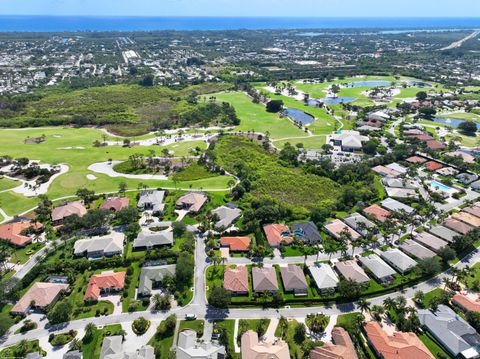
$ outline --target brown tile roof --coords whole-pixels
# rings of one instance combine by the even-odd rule
[[[442,248],[448,245],[449,244],[445,241],[434,235],[427,232],[422,232],[415,235],[415,241],[416,241],[430,248],[436,252],[437,252]]]
[[[346,230],[350,233],[351,237],[351,240],[355,241],[356,240],[362,236],[357,232],[338,219],[335,219],[329,223],[324,226],[325,229],[335,237],[340,239],[341,233],[345,230]]]
[[[434,161],[429,161],[424,164],[424,166],[425,168],[430,171],[435,171],[442,168],[444,166],[439,163]]]
[[[414,156],[407,158],[406,161],[411,163],[418,164],[422,164],[426,162],[427,160],[425,158],[417,156]]]
[[[372,170],[377,173],[384,176],[396,177],[400,176],[400,172],[397,171],[388,167],[382,165],[378,165],[374,167],[373,166]]]
[[[253,267],[252,272],[253,288],[255,292],[272,291],[278,291],[278,283],[275,269],[272,267],[263,267],[261,268],[257,267]]]
[[[16,246],[23,247],[32,241],[31,237],[20,234],[25,230],[26,230],[32,227],[35,229],[39,229],[42,228],[42,224],[38,223],[35,224],[29,221],[21,221],[19,222],[15,222],[3,225],[0,226],[0,238],[5,240]]]
[[[114,197],[106,200],[100,207],[102,209],[106,209],[110,210],[119,211],[129,206],[129,201],[130,201],[128,197]]]
[[[479,218],[480,218],[480,207],[476,206],[470,206],[472,207],[467,207],[462,210],[473,215]]]
[[[100,274],[92,275],[88,284],[84,297],[85,300],[90,299],[96,299],[100,298],[101,290],[119,290],[123,289],[125,280],[126,272],[112,272],[110,273],[104,273]]]
[[[385,222],[385,221],[391,214],[388,210],[384,209],[378,205],[374,204],[364,209],[363,210],[364,213],[371,216],[375,218],[379,221],[381,222]]]
[[[328,343],[325,344],[321,347],[317,347],[313,349],[310,353],[310,359],[357,359],[358,357],[356,353],[354,345],[347,331],[340,327],[336,327],[332,330],[331,334],[334,344]]]
[[[290,359],[290,355],[288,345],[285,341],[279,340],[274,343],[266,342],[261,343],[256,332],[249,330],[242,335],[241,340],[241,353],[242,359]]]
[[[284,242],[290,244],[293,240],[292,236],[290,235],[290,231],[288,226],[280,224],[268,224],[263,226],[264,231],[268,242],[270,246],[277,246]]]
[[[192,192],[191,192],[182,196],[177,200],[176,205],[177,206],[187,206],[191,212],[198,212],[204,204],[208,199],[206,195],[202,193]]]
[[[358,283],[365,283],[370,282],[370,279],[363,269],[358,264],[355,260],[346,260],[348,261],[338,262],[335,265],[335,267],[345,279],[354,281]]]
[[[459,212],[452,215],[452,218],[456,219],[477,228],[480,227],[480,218],[477,217],[469,213],[465,212]]]
[[[426,146],[430,149],[435,150],[440,150],[446,148],[445,144],[442,143],[436,140],[430,140],[426,142]]]
[[[283,284],[286,291],[306,291],[308,286],[307,283],[306,278],[302,269],[297,265],[291,264],[285,267],[280,267],[280,271]]]
[[[223,285],[226,290],[233,292],[249,292],[248,273],[246,266],[238,266],[235,268],[227,268],[224,273],[224,280]]]
[[[72,215],[76,215],[79,217],[83,217],[87,212],[81,201],[74,201],[62,206],[57,207],[52,210],[52,220],[54,221],[58,221]]]
[[[415,138],[421,141],[427,141],[434,140],[434,138],[432,136],[424,134],[419,134],[421,135],[410,135],[407,137],[414,138]]]
[[[38,282],[33,284],[31,288],[27,291],[11,310],[12,313],[24,313],[28,311],[33,300],[35,302],[35,306],[38,307],[43,308],[57,300],[59,295],[62,290],[68,290],[69,284],[53,283]]]
[[[383,330],[377,322],[368,322],[364,327],[366,333],[369,341],[382,358],[387,359],[434,359],[434,357],[418,337],[413,332],[396,332],[390,336]]]
[[[221,246],[229,247],[230,251],[248,251],[249,249],[250,244],[251,240],[249,237],[243,236],[245,237],[221,237],[220,242]]]
[[[461,294],[455,294],[452,299],[452,303],[453,303],[460,307],[464,310],[467,311],[480,312],[480,299],[477,294],[477,299],[474,299],[468,296]]]
[[[469,225],[455,219],[451,218],[444,220],[443,225],[461,234],[466,234],[473,230],[474,228]]]

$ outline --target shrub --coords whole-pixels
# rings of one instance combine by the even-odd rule
[[[135,319],[133,323],[132,324],[132,329],[136,335],[143,335],[149,328],[151,324],[151,322],[143,317],[141,317],[136,319]]]

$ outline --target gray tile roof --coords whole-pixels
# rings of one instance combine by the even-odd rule
[[[456,232],[446,227],[439,225],[437,225],[428,230],[428,232],[449,242],[453,242],[454,238],[455,237],[460,235]]]
[[[306,279],[302,269],[297,265],[291,264],[285,267],[280,267],[280,271],[283,284],[286,291],[306,292],[308,287]]]
[[[342,262],[336,262],[335,267],[345,279],[354,281],[358,283],[366,283],[370,282],[370,279],[363,269],[358,264],[355,260],[349,260]]]
[[[394,211],[398,211],[403,210],[407,213],[413,213],[415,209],[398,201],[392,198],[387,198],[381,202],[381,206],[389,210]]]
[[[111,237],[110,236],[89,238],[90,239],[77,240],[74,244],[74,253],[77,257],[85,254],[90,257],[91,256],[97,256],[102,255],[109,256],[117,254],[123,254],[123,247],[124,235]]]
[[[173,232],[167,231],[154,232],[146,230],[139,233],[137,237],[133,243],[133,248],[146,247],[152,247],[160,245],[173,245]]]
[[[241,216],[241,210],[238,208],[231,208],[226,206],[222,206],[217,208],[212,211],[213,214],[217,214],[219,218],[219,220],[215,225],[216,228],[220,228],[222,227],[226,229],[231,226],[233,222]]]
[[[359,260],[365,267],[369,269],[376,278],[381,280],[387,278],[396,274],[396,271],[383,261],[379,256],[375,254],[370,255],[365,257],[360,256]]]
[[[415,241],[416,241],[425,246],[431,249],[436,252],[437,252],[442,248],[448,245],[449,244],[445,241],[434,235],[430,233],[424,232],[423,232],[416,234],[414,237]]]
[[[278,291],[278,283],[275,268],[271,267],[263,267],[261,268],[257,267],[253,267],[252,270],[253,289],[257,292],[270,291]]]
[[[317,227],[314,222],[309,221],[311,222],[303,222],[292,224],[290,228],[293,233],[298,236],[302,237],[306,240],[312,243],[320,242],[322,239]]]
[[[75,350],[76,351],[71,351],[64,354],[62,359],[82,359],[82,352]]]
[[[325,263],[317,264],[308,267],[310,273],[318,289],[322,290],[325,289],[332,289],[337,287],[339,281],[338,277],[333,270],[329,265]]]
[[[371,229],[375,227],[375,224],[369,220],[365,217],[358,213],[352,213],[352,214],[344,218],[343,219],[344,222],[358,232],[363,235],[366,235],[368,231],[366,230],[360,230],[359,227],[359,223],[364,223],[367,229]]]
[[[456,356],[461,353],[472,348],[478,352],[480,345],[480,336],[473,328],[451,309],[444,305],[439,305],[437,311],[434,313],[428,310],[419,310],[418,315],[421,324],[425,326],[429,331],[441,344],[445,346],[452,355]]]
[[[418,243],[410,239],[409,239],[399,246],[400,249],[409,254],[419,259],[423,259],[430,258],[434,257],[436,255],[434,252]]]
[[[149,190],[150,191],[145,191],[140,194],[137,204],[138,208],[145,209],[149,209],[155,211],[153,212],[163,211],[164,207],[163,201],[165,193],[166,192],[157,190],[153,191]]]
[[[138,293],[142,295],[150,295],[153,287],[154,282],[161,282],[166,274],[175,275],[176,264],[171,265],[166,265],[146,267],[142,267],[140,275],[139,283],[138,288]]]
[[[404,273],[408,271],[417,265],[417,262],[398,249],[394,248],[388,250],[381,253],[382,258],[384,259],[394,267],[402,273]]]

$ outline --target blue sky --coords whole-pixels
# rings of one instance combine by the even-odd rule
[[[299,16],[322,17],[480,17],[480,0],[325,0],[177,0],[0,0],[0,15],[18,14],[41,15],[100,15],[123,16]]]

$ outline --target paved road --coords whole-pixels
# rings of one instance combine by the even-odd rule
[[[462,46],[464,42],[473,39],[479,35],[480,35],[480,31],[476,31],[474,32],[462,39],[454,42],[448,46],[440,49],[441,51],[446,50],[448,50],[458,48]]]

